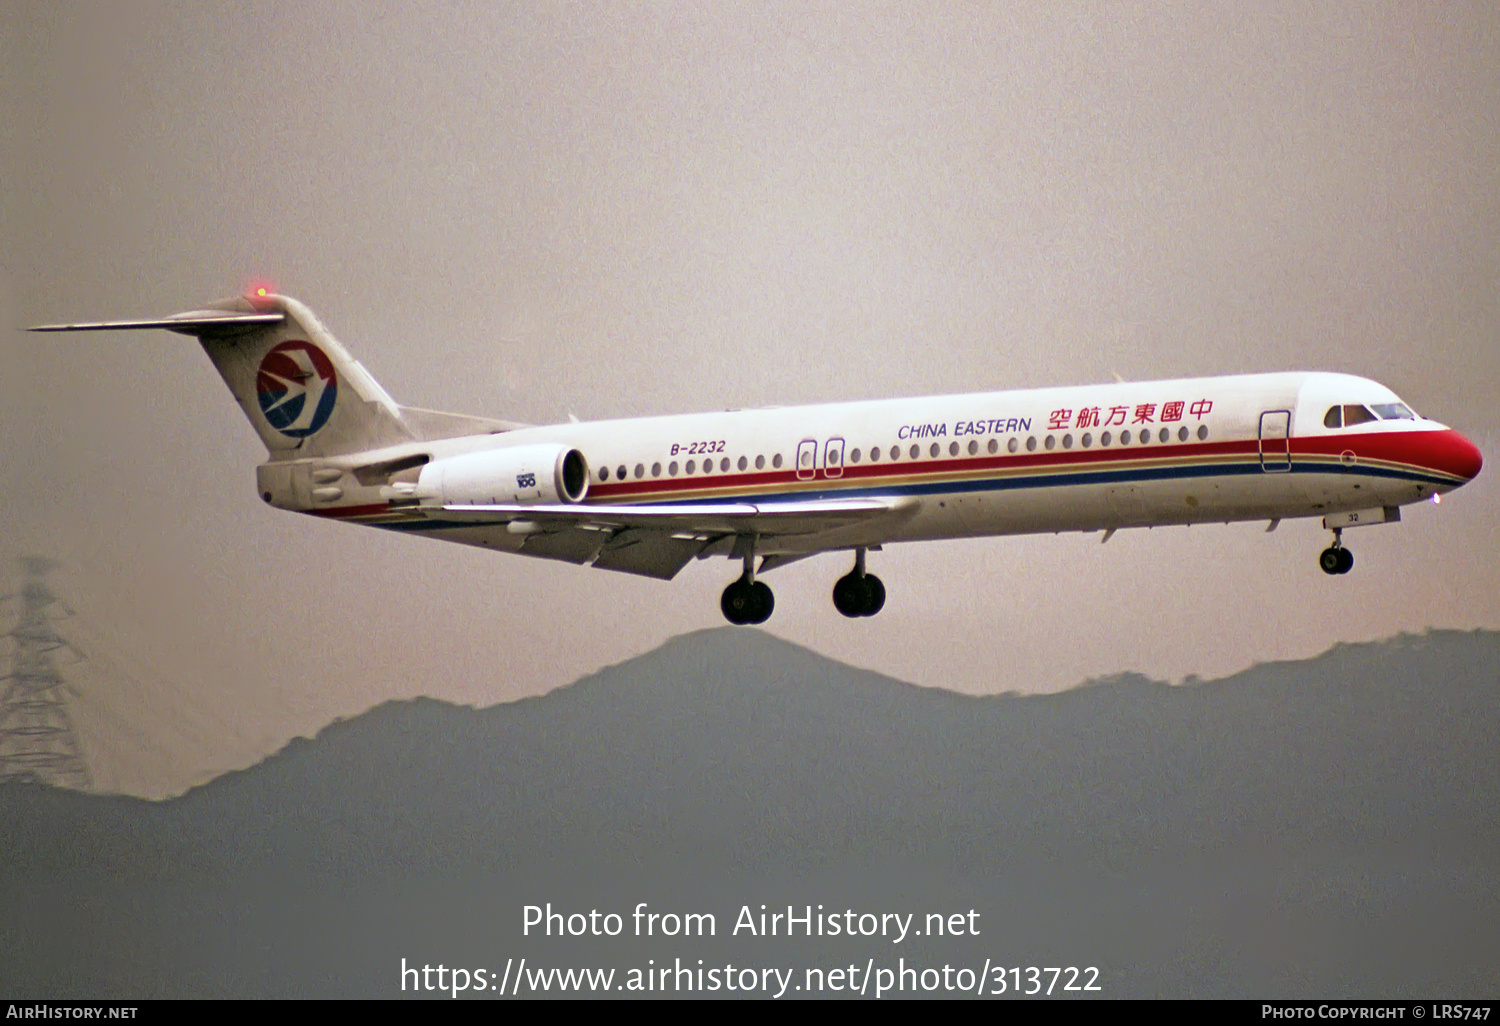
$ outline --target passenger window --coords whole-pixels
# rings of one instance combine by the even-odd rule
[[[970,456],[977,455],[979,448],[978,442],[975,440],[970,440],[968,447],[968,452]],[[993,446],[995,442],[991,441],[991,445]]]
[[[1189,432],[1187,426],[1179,427],[1178,436],[1179,441],[1186,441],[1189,436]]]
[[[1050,451],[1054,449],[1056,445],[1056,440],[1055,436],[1049,434],[1045,440],[1045,446],[1046,450]]]
[[[599,477],[600,481],[607,481],[610,476],[610,471],[608,467],[601,467],[599,471]]]
[[[696,460],[688,460],[685,465],[685,472],[689,475],[695,474],[696,469]]]
[[[1197,430],[1197,437],[1201,440],[1206,440],[1208,436],[1208,429],[1206,425],[1200,425]]]
[[[781,468],[783,461],[782,454],[778,453],[774,454],[772,463],[774,468],[777,469]]]
[[[740,456],[737,465],[738,470],[743,471],[747,470],[748,464],[747,456]]]
[[[910,447],[909,456],[914,459],[919,458],[920,452],[920,445],[914,444]]]
[[[1346,404],[1342,407],[1344,426],[1348,427],[1363,423],[1375,421],[1377,417],[1363,405],[1351,404]]]
[[[934,442],[930,447],[929,453],[932,458],[936,458],[939,454],[940,450],[939,444]]]
[[[645,468],[643,464],[637,464],[634,471],[634,476],[638,479],[645,477]]]
[[[1019,447],[1018,440],[1015,436],[1009,439],[1007,446],[1007,451],[1010,453],[1015,453]]]
[[[870,458],[871,462],[878,462],[881,457],[881,450],[877,447],[872,447],[870,454]]]
[[[850,454],[850,462],[856,464],[860,462],[861,458],[861,450],[858,448],[854,448]]]
[[[668,466],[668,475],[675,477],[678,473],[679,467],[677,461],[671,461]]]
[[[755,466],[758,471],[764,469],[765,463],[765,457],[762,455],[757,455],[755,462]]]
[[[1028,452],[1032,452],[1036,450],[1037,444],[1035,436],[1028,436],[1026,443],[1026,448]]]
[[[1170,437],[1170,430],[1164,427],[1160,429],[1159,440],[1162,444],[1168,442]],[[1147,434],[1143,431],[1143,435]]]
[[[652,464],[651,473],[653,478],[660,476],[662,468],[660,462]]]
[[[991,438],[988,443],[988,453],[992,455],[997,453],[999,449],[999,444],[997,439]],[[1012,452],[1014,449],[1014,439],[1011,440]]]
[[[1323,421],[1325,428],[1337,429],[1342,427],[1342,410],[1341,406],[1336,405],[1330,407],[1326,413]]]

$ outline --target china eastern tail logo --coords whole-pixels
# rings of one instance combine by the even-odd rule
[[[320,349],[306,341],[290,340],[279,344],[269,351],[261,362],[256,380],[257,396],[261,411],[271,425],[286,436],[299,439],[312,435],[326,423],[334,408],[337,396],[337,378],[331,361]]]

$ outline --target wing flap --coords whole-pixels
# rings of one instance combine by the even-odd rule
[[[612,538],[591,564],[596,568],[612,570],[667,580],[671,579],[704,548],[706,541],[699,538],[680,538],[659,530],[629,528]]]
[[[600,532],[575,529],[563,529],[558,531],[528,536],[521,545],[522,554],[568,562],[580,565],[590,562],[608,536]]]

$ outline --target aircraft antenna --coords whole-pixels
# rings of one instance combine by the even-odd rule
[[[70,612],[52,591],[46,577],[57,564],[47,558],[31,556],[19,560],[26,577],[19,595],[20,611],[15,627],[4,636],[10,640],[13,654],[11,671],[0,679],[4,692],[0,707],[0,784],[45,784],[87,791],[92,785],[68,708],[66,693],[71,690],[58,666],[56,654],[64,650],[78,654],[77,649],[56,631],[56,620]]]

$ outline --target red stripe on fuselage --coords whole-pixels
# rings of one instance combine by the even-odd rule
[[[405,507],[393,507],[387,503],[361,505],[304,510],[311,515],[332,518],[345,518],[387,514],[400,511]]]
[[[643,480],[614,484],[597,483],[590,486],[589,498],[631,500],[707,490],[779,487],[836,488],[842,484],[868,484],[920,476],[961,475],[968,478],[989,471],[1036,470],[1061,471],[1147,460],[1187,461],[1211,457],[1254,456],[1259,452],[1255,439],[1246,440],[1200,443],[1176,443],[1004,454],[912,459],[861,464],[846,464],[840,477],[827,477],[820,466],[815,477],[798,478],[794,469],[765,472],[721,472],[711,475],[696,473],[691,477]]]
[[[820,467],[816,476],[800,479],[793,468],[769,471],[744,471],[591,485],[588,498],[616,502],[671,499],[683,494],[715,491],[746,492],[754,490],[830,490],[845,485],[867,487],[884,481],[945,476],[970,478],[990,472],[1079,470],[1143,461],[1198,462],[1211,458],[1259,457],[1260,443],[1253,438],[1201,443],[1175,443],[934,458],[845,465],[840,477],[826,477]],[[1353,452],[1357,459],[1396,463],[1469,481],[1482,467],[1482,455],[1468,439],[1452,429],[1393,432],[1389,431],[1292,437],[1290,444],[1292,457],[1320,456],[1336,458],[1345,452]],[[339,519],[386,515],[404,510],[383,503],[308,510],[311,515]]]

